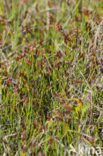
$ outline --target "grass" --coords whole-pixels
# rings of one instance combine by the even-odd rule
[[[36,1],[31,0],[13,1],[7,1],[5,0],[3,4],[0,0],[0,155],[21,156],[35,155],[40,156],[45,155],[49,156],[77,155],[81,155],[93,155],[93,149],[96,155],[101,152],[102,156],[103,148],[103,70],[103,21],[102,17],[103,15],[103,0],[97,1],[98,0],[90,1],[82,1],[83,4],[82,13],[78,9],[80,1],[73,0],[69,2],[64,0],[44,1],[40,0]],[[82,150],[78,149],[80,144]],[[97,147],[99,147],[99,151],[97,151]],[[89,149],[92,149],[91,153]]]

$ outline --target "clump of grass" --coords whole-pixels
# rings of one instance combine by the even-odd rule
[[[95,149],[99,146],[102,151],[102,126],[103,122],[102,113],[103,112],[102,108],[103,100],[102,96],[103,92],[103,75],[102,58],[103,53],[102,42],[102,36],[101,32],[102,28],[102,1],[98,2],[95,0],[88,4],[82,1],[83,6],[82,10],[78,9],[78,4],[74,1],[69,3],[68,1],[49,1],[44,4],[44,2],[40,0],[36,2],[25,0],[27,1],[17,1],[16,3],[13,1],[7,4],[8,8],[5,15],[2,8],[2,13],[0,16],[0,30],[2,35],[0,35],[0,54],[1,58],[0,63],[0,137],[0,155],[6,154],[11,155],[63,155],[76,154],[74,153],[70,153],[71,147],[74,147],[79,155],[78,145],[91,147]],[[86,9],[87,5],[89,9]]]

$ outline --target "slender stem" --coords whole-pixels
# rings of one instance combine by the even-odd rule
[[[82,0],[80,0],[78,8],[80,13],[82,14]]]
[[[8,17],[9,7],[7,1],[8,0],[3,0],[3,2],[4,8],[7,14]]]

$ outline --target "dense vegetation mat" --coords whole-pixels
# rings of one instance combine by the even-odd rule
[[[40,156],[45,155],[50,156],[76,155],[74,154],[83,155],[101,154],[103,149],[103,67],[103,0],[83,1],[81,6],[80,1],[73,0],[67,1],[69,0],[41,0],[35,1],[31,0],[3,1],[4,3],[0,0],[0,155],[18,155],[36,155]]]

